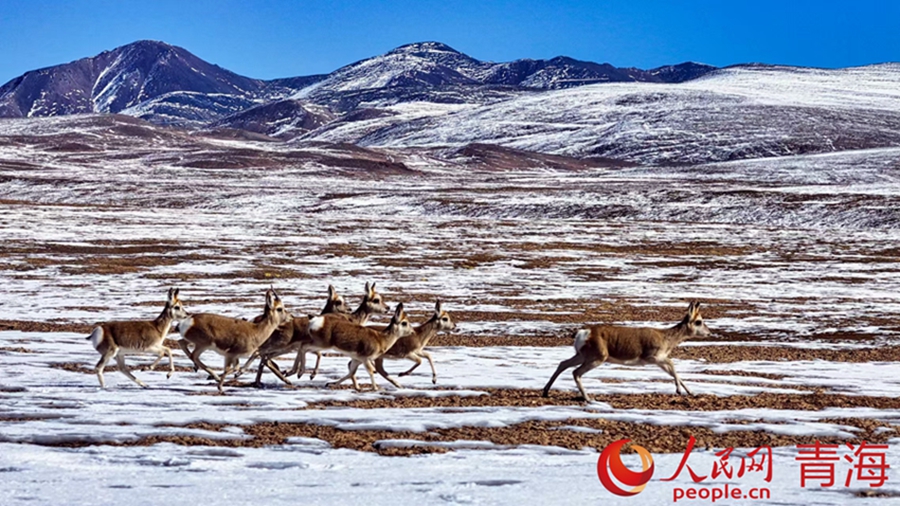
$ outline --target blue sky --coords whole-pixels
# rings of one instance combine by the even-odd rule
[[[0,83],[30,70],[74,60],[141,39],[157,39],[183,47],[206,60],[249,77],[270,78],[323,73],[403,44],[435,39],[477,58],[495,61],[565,55],[580,59],[646,68],[690,60],[722,66],[746,61],[827,67],[839,67],[900,60],[900,1],[751,1],[542,1],[348,1],[318,2],[275,0],[88,1],[0,0]]]

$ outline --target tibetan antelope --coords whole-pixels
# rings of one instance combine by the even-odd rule
[[[278,326],[291,321],[292,316],[285,308],[280,298],[272,288],[266,291],[266,303],[263,315],[259,322],[253,323],[245,320],[207,313],[194,315],[182,320],[178,328],[182,338],[178,343],[187,356],[191,359],[195,366],[204,370],[217,381],[219,391],[223,392],[223,384],[227,375],[238,368],[240,358],[249,356],[267,339]],[[200,361],[201,353],[211,348],[224,356],[224,369],[220,377]],[[192,343],[195,347],[191,351],[187,343]]]
[[[383,366],[384,359],[409,359],[416,363],[408,370],[397,374],[401,377],[411,374],[422,362],[422,358],[427,359],[432,371],[432,382],[436,385],[437,377],[431,354],[424,350],[431,339],[441,331],[451,331],[455,329],[455,324],[448,313],[441,308],[441,304],[438,300],[435,305],[434,313],[429,320],[415,328],[410,336],[402,337],[383,355],[375,360],[374,364],[376,369],[386,379],[388,375]]]
[[[394,345],[397,340],[410,335],[413,331],[402,304],[398,304],[390,323],[386,329],[380,330],[361,326],[334,315],[325,315],[312,318],[308,328],[312,343],[304,344],[300,351],[304,354],[307,349],[333,349],[352,358],[349,374],[336,381],[329,383],[328,387],[340,384],[347,379],[352,379],[354,388],[359,392],[360,388],[354,376],[360,364],[365,366],[369,374],[374,390],[378,390],[374,375],[375,370],[373,361],[382,355]],[[384,377],[397,387],[401,388],[399,384],[388,375]]]
[[[344,318],[350,322],[362,326],[366,325],[371,315],[389,313],[391,309],[386,303],[382,295],[376,291],[376,282],[370,283],[365,283],[365,292],[362,301],[355,311]],[[309,380],[313,380],[318,373],[321,359],[321,350],[309,346],[310,342],[309,333],[305,334],[295,335],[295,339],[299,340],[298,348],[302,351],[298,351],[295,361],[291,370],[285,373],[285,376],[290,376],[296,373],[298,378],[302,377],[306,369],[306,353],[303,346],[306,343],[306,349],[312,351],[316,351],[316,363],[313,370],[310,374]]]
[[[295,344],[294,336],[306,335],[306,327],[309,323],[309,317],[293,317],[290,325],[285,324],[275,329],[271,336],[251,355],[234,376],[240,376],[262,353],[272,359],[295,350],[299,347],[299,343]],[[350,314],[350,309],[342,296],[338,294],[333,285],[328,285],[328,298],[325,302],[325,306],[319,314]],[[258,323],[262,320],[264,315],[260,315],[250,321]],[[277,374],[281,377],[281,370]],[[259,383],[259,374],[256,381]]]
[[[577,366],[573,373],[574,380],[585,402],[590,400],[581,382],[581,376],[607,361],[613,363],[627,365],[642,365],[655,364],[675,379],[676,394],[681,394],[682,386],[688,395],[693,395],[679,377],[669,356],[674,349],[682,342],[692,337],[706,337],[710,335],[710,331],[703,321],[700,312],[700,302],[691,302],[683,319],[676,326],[662,330],[644,327],[638,328],[604,325],[578,330],[574,336],[575,356],[562,362],[543,389],[543,397],[548,397],[550,388],[559,375],[568,368]]]
[[[237,377],[256,357],[261,359],[254,384],[257,387],[261,386],[261,378],[265,367],[269,367],[277,377],[287,384],[292,384],[276,365],[273,360],[279,356],[299,349],[300,345],[307,337],[307,327],[309,323],[310,317],[294,317],[291,322],[278,327],[272,334],[254,353],[236,375]],[[350,311],[348,306],[332,285],[328,285],[328,298],[325,305],[319,315],[330,314],[350,315]],[[262,319],[262,315],[254,319],[254,324]]]
[[[170,378],[174,371],[174,367],[171,349],[162,344],[168,334],[172,323],[189,317],[178,297],[179,289],[169,288],[165,305],[159,316],[154,321],[113,321],[98,325],[87,338],[101,355],[95,370],[100,382],[101,388],[105,387],[103,371],[107,362],[113,357],[117,359],[118,370],[143,388],[148,386],[133,375],[125,363],[124,356],[145,353],[157,353],[157,359],[148,367],[151,371],[166,354],[169,360],[169,372],[166,378]]]

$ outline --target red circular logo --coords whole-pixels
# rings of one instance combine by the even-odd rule
[[[636,472],[629,469],[622,462],[620,453],[623,446],[630,442],[629,438],[613,442],[602,451],[598,460],[597,468],[598,476],[602,484],[611,492],[620,496],[632,496],[642,492],[654,473],[654,464],[651,454],[643,447],[636,445],[630,445],[640,455],[642,466],[642,472]],[[624,490],[612,480],[611,475],[622,484],[633,487],[629,490]]]

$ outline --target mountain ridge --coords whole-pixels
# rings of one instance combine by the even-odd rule
[[[690,61],[651,69],[623,68],[561,56],[545,60],[524,59],[498,63],[478,60],[440,42],[417,42],[346,65],[328,74],[261,80],[239,75],[202,60],[182,48],[157,41],[140,41],[87,58],[29,72],[0,86],[0,117],[57,116],[72,114],[123,114],[159,125],[181,127],[189,131],[288,142],[290,147],[311,143],[330,143],[378,149],[457,149],[478,143],[500,147],[489,158],[502,159],[514,150],[585,159],[602,158],[649,165],[677,165],[883,147],[900,146],[900,64],[889,63],[842,69],[825,69],[749,63],[719,69]]]
[[[480,61],[440,42],[428,41],[402,45],[387,52],[346,65],[328,74],[289,77],[267,80],[246,77],[205,61],[181,47],[154,40],[140,40],[92,56],[29,71],[0,86],[0,117],[35,117],[87,113],[119,113],[132,114],[155,123],[193,127],[202,126],[271,101],[300,98],[342,109],[353,108],[369,97],[359,93],[363,90],[390,90],[378,96],[394,93],[401,102],[407,94],[418,98],[424,90],[439,90],[437,95],[453,87],[503,87],[542,89],[573,86],[606,80],[611,82],[631,78],[628,73],[639,74],[639,80],[660,80],[655,70],[623,69],[561,56],[550,60],[522,60],[500,63]],[[714,67],[685,63],[664,68],[692,66],[685,74],[689,79],[707,72]],[[449,91],[466,94],[466,89]]]

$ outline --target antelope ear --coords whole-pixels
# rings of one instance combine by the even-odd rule
[[[170,302],[174,300],[174,288],[170,288],[167,293],[167,301]]]
[[[404,309],[403,304],[404,303],[398,303],[396,308],[395,310],[394,317],[398,319],[398,320],[402,317]]]
[[[367,296],[371,293],[372,289],[372,287],[370,287],[370,283],[368,282],[366,282],[365,287],[365,292]]]
[[[266,307],[269,308],[273,307],[274,303],[274,292],[271,288],[267,290],[266,295]]]
[[[439,316],[442,313],[441,304],[439,300],[435,302],[435,314]]]
[[[174,297],[177,299],[179,295],[180,291],[180,289],[179,288],[175,288],[174,291]]]
[[[332,286],[334,285],[329,285],[328,288],[328,294],[329,298],[335,298],[335,294],[336,292],[334,287]]]
[[[376,282],[372,282],[371,285],[371,289],[370,294],[372,294],[374,295],[376,288]]]
[[[698,301],[692,301],[688,308],[688,316],[690,321],[696,319],[699,314],[699,310],[700,304]]]

